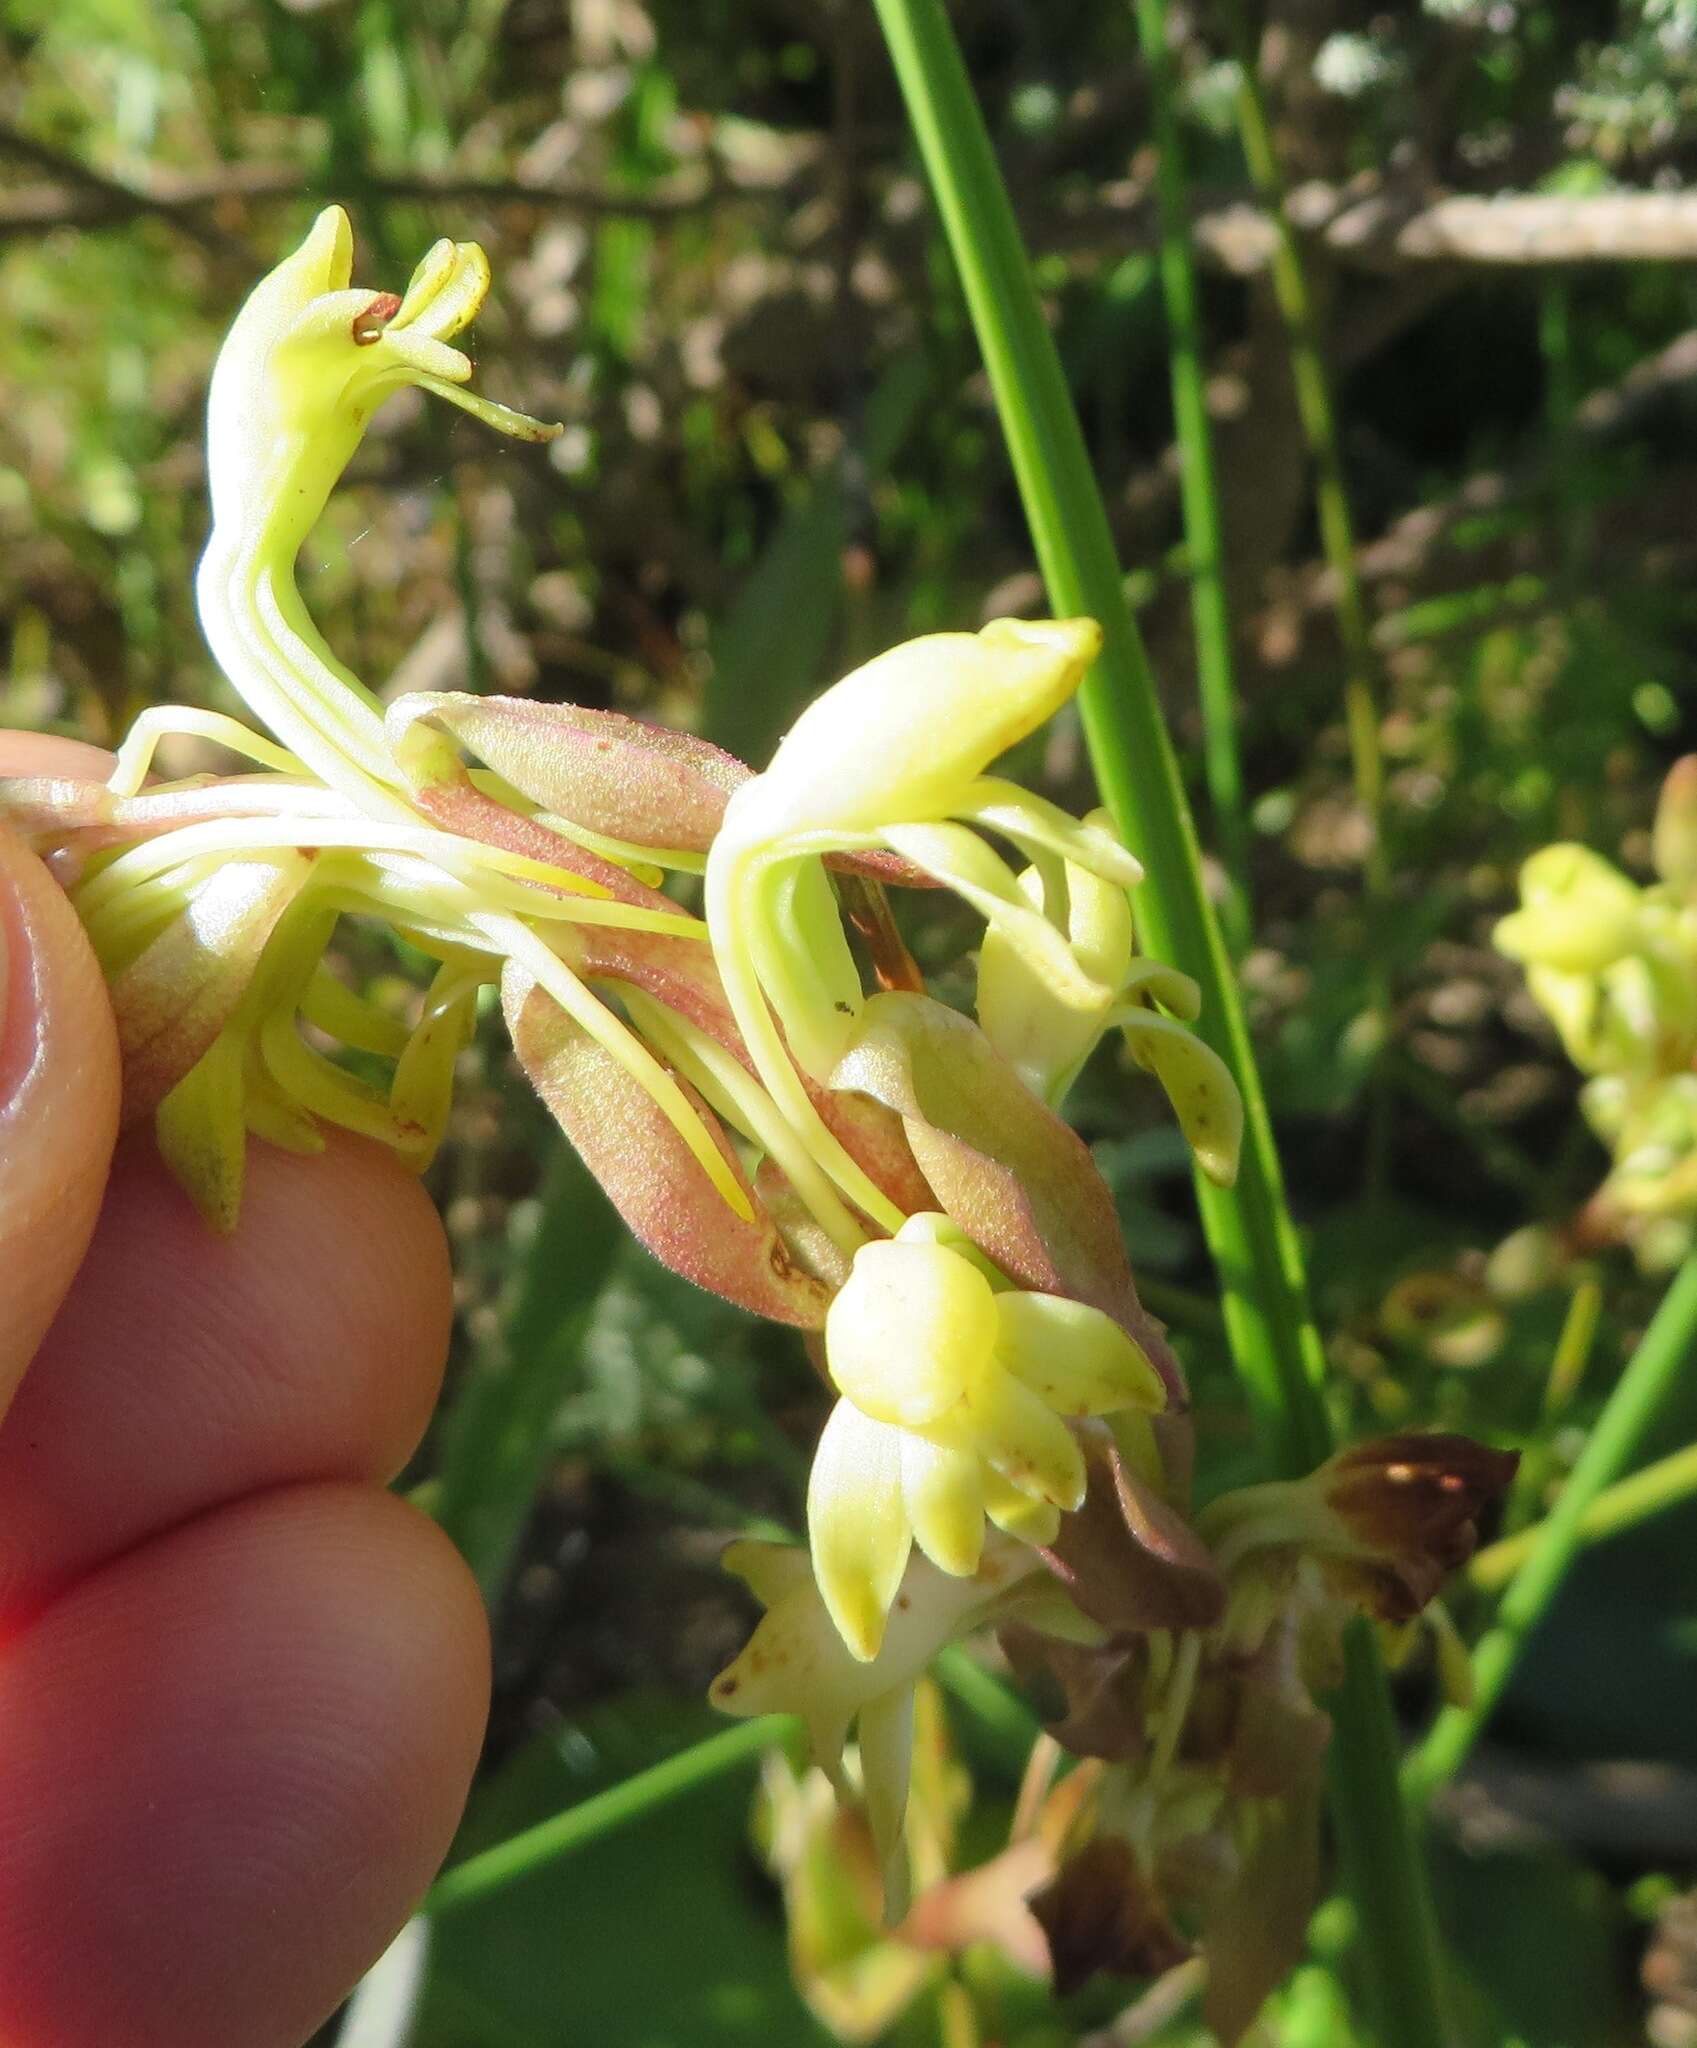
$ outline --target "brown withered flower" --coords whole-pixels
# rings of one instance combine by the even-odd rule
[[[1042,1927],[1048,1943],[1057,1992],[1067,1996],[1100,1971],[1135,1979],[1154,1978],[1186,1959],[1191,1948],[1174,1926],[1154,1885],[1140,1867],[1132,1844],[1121,1835],[1105,1834],[1093,1838],[1067,1860],[1053,1880],[1030,1898],[1027,1906]]]
[[[1480,1520],[1500,1502],[1518,1467],[1519,1453],[1494,1450],[1460,1434],[1406,1432],[1339,1451],[1316,1475],[1328,1509],[1346,1534],[1355,1555],[1322,1558],[1329,1575],[1343,1582],[1377,1618],[1394,1623],[1410,1620],[1432,1600],[1446,1576],[1469,1560],[1478,1544]]]
[[[1408,1432],[1347,1447],[1302,1480],[1241,1488],[1212,1504],[1200,1521],[1227,1576],[1255,1552],[1283,1552],[1310,1557],[1334,1590],[1379,1620],[1399,1624],[1415,1618],[1435,1595],[1444,1578],[1473,1554],[1481,1521],[1502,1498],[1519,1464],[1518,1453],[1496,1450],[1459,1434]]]

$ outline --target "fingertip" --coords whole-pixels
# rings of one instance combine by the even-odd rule
[[[99,970],[68,900],[27,848],[0,826],[0,1273],[5,1276],[0,1312],[0,1409],[2,1413],[82,1259],[98,1210],[117,1125],[120,1080],[115,1029]]]
[[[34,1817],[0,1862],[0,2041],[97,2042],[109,2048],[295,2048],[344,1996],[414,1908],[450,1843],[478,1752],[488,1694],[488,1635],[475,1587],[457,1553],[427,1520],[375,1489],[327,1485],[292,1488],[224,1509],[135,1551],[78,1585],[0,1656],[0,1811]]]
[[[144,1130],[120,1140],[91,1251],[0,1434],[0,1618],[31,1610],[107,1558],[238,1497],[307,1481],[389,1481],[415,1450],[438,1395],[453,1317],[449,1254],[439,1218],[418,1180],[370,1142],[332,1133],[322,1155],[302,1158],[256,1142],[249,1164],[247,1199],[235,1234],[215,1236],[171,1178]]]
[[[394,1478],[416,1449],[436,1403],[449,1350],[454,1310],[452,1260],[440,1216],[423,1183],[380,1144],[342,1132],[328,1131],[324,1154],[305,1158],[253,1141],[244,1210],[231,1250],[240,1278],[226,1293],[270,1324],[273,1353],[296,1352],[308,1369],[332,1331],[347,1406],[337,1425],[358,1463],[299,1475]]]

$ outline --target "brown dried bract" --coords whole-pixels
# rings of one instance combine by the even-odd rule
[[[1448,1573],[1467,1561],[1477,1547],[1480,1521],[1500,1501],[1518,1468],[1519,1453],[1498,1451],[1455,1433],[1405,1433],[1351,1447],[1332,1458],[1325,1472],[1325,1500],[1353,1543],[1373,1555],[1328,1563],[1328,1569],[1345,1580],[1348,1590],[1383,1621],[1408,1621],[1430,1601]]]
[[[1065,1863],[1054,1880],[1028,1902],[1048,1941],[1056,1990],[1064,1996],[1079,1988],[1099,1971],[1134,1979],[1156,1978],[1188,1957],[1191,1948],[1175,1927],[1126,1839],[1106,1834],[1088,1843]]]

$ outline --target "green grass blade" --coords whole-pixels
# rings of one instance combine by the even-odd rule
[[[1142,644],[1129,611],[1104,507],[995,157],[940,0],[876,0],[876,5],[977,331],[1051,602],[1058,613],[1088,612],[1104,628],[1104,654],[1080,698],[1086,733],[1103,796],[1149,874],[1138,901],[1145,942],[1199,980],[1208,1035],[1238,1076],[1246,1108],[1244,1160],[1235,1190],[1198,1186],[1204,1228],[1221,1276],[1233,1354],[1273,1461],[1284,1471],[1304,1471],[1328,1453],[1331,1437],[1321,1393],[1324,1363],[1241,1006],[1216,919],[1206,896],[1196,835]],[[1429,2048],[1443,2037],[1424,1875],[1396,1796],[1394,1736],[1383,1679],[1370,1646],[1358,1640],[1337,1719],[1333,1774],[1385,2039],[1400,2048]]]
[[[1157,194],[1160,218],[1160,269],[1169,335],[1169,356],[1204,747],[1204,767],[1214,825],[1231,890],[1221,915],[1234,956],[1244,951],[1250,928],[1247,820],[1237,737],[1233,639],[1224,572],[1222,523],[1204,377],[1198,285],[1191,251],[1185,168],[1164,0],[1134,0],[1138,34],[1150,84],[1157,157]]]
[[[793,1735],[797,1723],[786,1716],[766,1716],[736,1724],[447,1869],[427,1896],[420,1911],[438,1917],[480,1901],[714,1778],[753,1760],[762,1750]]]
[[[1578,1547],[1586,1548],[1626,1531],[1697,1496],[1697,1445],[1692,1443],[1600,1491],[1579,1520]],[[1544,1539],[1546,1523],[1542,1521],[1498,1540],[1476,1553],[1466,1570],[1469,1582],[1483,1591],[1500,1591],[1511,1581]]]
[[[1200,1189],[1204,1225],[1222,1275],[1229,1335],[1275,1464],[1285,1472],[1302,1472],[1327,1455],[1331,1440],[1319,1391],[1325,1364],[1307,1307],[1305,1281],[1236,987],[1205,887],[1196,832],[1080,429],[995,160],[945,17],[935,0],[877,0],[977,330],[1050,597],[1056,613],[1088,613],[1104,628],[1104,652],[1079,701],[1102,796],[1149,875],[1137,894],[1140,925],[1147,948],[1193,975],[1203,990],[1202,1028],[1238,1076],[1247,1107],[1243,1171],[1235,1190]]]
[[[1474,1697],[1469,1704],[1445,1709],[1408,1765],[1404,1779],[1411,1797],[1422,1802],[1463,1764],[1514,1671],[1525,1643],[1553,1600],[1584,1541],[1585,1521],[1597,1498],[1635,1458],[1697,1352],[1697,1256],[1682,1266],[1602,1411],[1550,1514],[1529,1536],[1535,1538],[1502,1599],[1494,1626],[1479,1644],[1473,1658]]]
[[[1237,126],[1249,175],[1276,231],[1270,267],[1273,290],[1285,328],[1298,415],[1314,471],[1314,498],[1321,544],[1333,585],[1335,617],[1344,657],[1344,714],[1356,800],[1369,831],[1363,871],[1368,1000],[1376,1053],[1382,1055],[1389,1044],[1392,994],[1390,974],[1381,950],[1391,870],[1385,836],[1384,769],[1376,686],[1378,667],[1358,564],[1354,521],[1319,311],[1299,242],[1289,216],[1284,175],[1257,69],[1257,53],[1241,0],[1233,0],[1231,17],[1238,54]],[[1372,1076],[1367,1147],[1367,1186],[1371,1197],[1382,1196],[1389,1171],[1390,1097],[1381,1071]]]
[[[453,1410],[435,1507],[436,1517],[466,1557],[489,1603],[498,1600],[553,1446],[552,1420],[575,1367],[587,1322],[621,1238],[614,1210],[575,1155],[562,1147],[543,1190],[538,1226],[522,1262],[493,1358],[475,1366]]]

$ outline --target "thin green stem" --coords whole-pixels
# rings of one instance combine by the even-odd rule
[[[1344,709],[1355,794],[1369,834],[1363,868],[1370,1012],[1376,1023],[1376,1050],[1389,1044],[1391,988],[1380,942],[1390,875],[1384,828],[1384,767],[1375,687],[1376,663],[1358,564],[1354,524],[1319,317],[1299,241],[1289,216],[1284,177],[1241,0],[1230,9],[1239,65],[1235,109],[1240,141],[1250,178],[1276,230],[1269,275],[1286,332],[1298,417],[1314,468],[1316,512],[1322,547],[1333,586],[1334,609],[1345,662]],[[1382,1192],[1388,1166],[1390,1097],[1376,1079],[1369,1103],[1368,1186]]]
[[[1079,696],[1085,731],[1099,785],[1119,829],[1148,872],[1138,892],[1139,929],[1149,951],[1189,972],[1203,991],[1202,1032],[1228,1062],[1244,1095],[1246,1128],[1239,1182],[1229,1191],[1198,1185],[1203,1222],[1222,1277],[1228,1334],[1275,1465],[1295,1476],[1326,1457],[1332,1440],[1320,1393],[1326,1364],[1307,1306],[1305,1278],[1233,973],[1205,890],[1199,844],[1147,659],[1128,606],[1105,510],[1000,173],[939,0],[876,0],[980,341],[1050,599],[1057,613],[1088,613],[1104,630],[1103,654]]]
[[[1104,654],[1080,696],[1082,716],[1098,782],[1120,829],[1149,874],[1139,893],[1140,925],[1149,950],[1193,975],[1202,990],[1205,1032],[1237,1077],[1246,1108],[1243,1160],[1235,1189],[1197,1183],[1202,1222],[1221,1277],[1232,1351],[1271,1461],[1286,1474],[1303,1473],[1328,1455],[1332,1435],[1321,1391],[1325,1364],[1238,991],[1204,883],[1196,834],[1148,664],[1126,600],[1105,508],[997,163],[941,0],[875,1],[980,342],[1051,602],[1058,613],[1088,613],[1104,628]],[[1382,1674],[1370,1645],[1353,1652],[1350,1687],[1339,1703],[1333,1770],[1386,2040],[1391,2048],[1429,2048],[1443,2038],[1423,1869],[1395,1796],[1395,1741]]]
[[[1469,1705],[1445,1708],[1405,1770],[1405,1785],[1413,1801],[1423,1802],[1463,1764],[1511,1678],[1527,1639],[1553,1600],[1582,1544],[1585,1518],[1603,1492],[1633,1460],[1687,1368],[1697,1341],[1697,1259],[1694,1255],[1680,1270],[1598,1419],[1551,1513],[1531,1532],[1526,1556],[1504,1594],[1495,1624],[1476,1648],[1473,1660],[1474,1696]]]
[[[1568,1405],[1581,1381],[1592,1352],[1601,1312],[1603,1294],[1597,1281],[1588,1279],[1580,1282],[1573,1292],[1552,1359],[1543,1399],[1543,1417],[1546,1422],[1554,1421]]]
[[[1329,1702],[1336,1725],[1328,1766],[1339,1851],[1363,1935],[1374,2015],[1382,2041],[1397,2048],[1445,2048],[1454,2036],[1444,2020],[1437,1966],[1439,1947],[1435,1913],[1416,1834],[1400,1791],[1394,1762],[1400,1743],[1375,1639],[1367,1622],[1357,1619],[1345,1633],[1345,1682]]]
[[[421,1911],[438,1917],[473,1905],[721,1775],[747,1763],[767,1747],[786,1741],[797,1726],[789,1716],[773,1715],[742,1722],[695,1745],[448,1869],[426,1895]]]
[[[1149,77],[1158,162],[1157,190],[1160,218],[1160,269],[1169,335],[1169,358],[1204,746],[1204,770],[1229,888],[1220,912],[1232,953],[1239,956],[1247,943],[1251,924],[1248,860],[1249,840],[1237,736],[1233,638],[1225,580],[1221,514],[1203,369],[1199,296],[1191,248],[1184,158],[1164,0],[1134,0],[1138,34]]]
[[[1697,1495],[1697,1446],[1691,1445],[1600,1491],[1580,1519],[1576,1538],[1582,1549],[1620,1533]],[[1483,1591],[1498,1591],[1513,1578],[1544,1538],[1546,1523],[1542,1521],[1477,1551],[1466,1570],[1469,1581]]]

